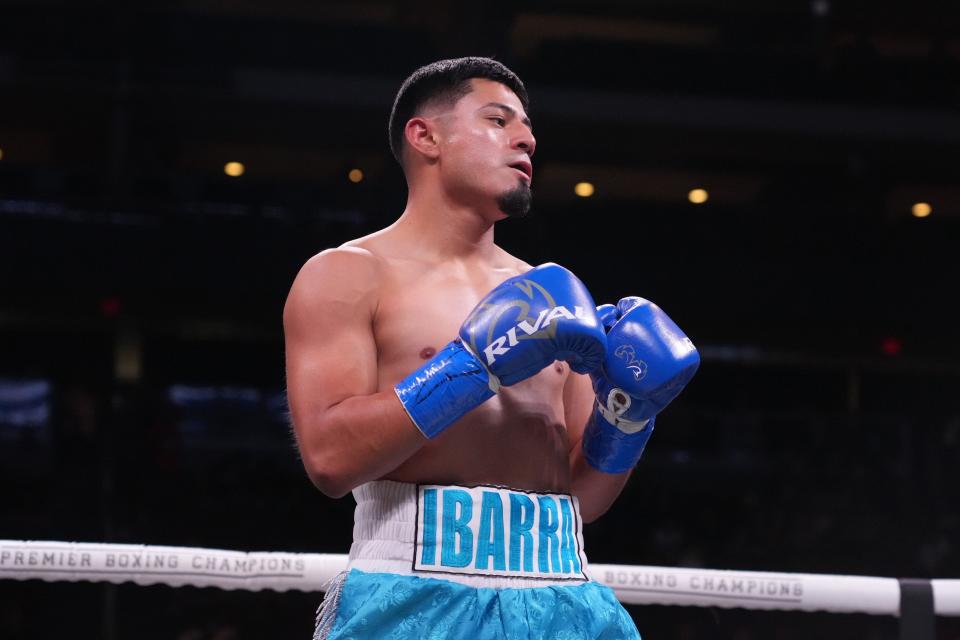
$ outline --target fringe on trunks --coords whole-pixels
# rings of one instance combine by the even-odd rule
[[[313,640],[326,640],[331,632],[336,616],[340,598],[344,583],[347,575],[346,571],[339,573],[324,585],[325,594],[323,599],[316,612],[316,625]]]

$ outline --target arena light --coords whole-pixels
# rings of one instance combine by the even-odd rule
[[[245,170],[245,165],[240,162],[233,161],[227,162],[224,166],[224,173],[229,176],[234,177],[238,177],[244,174]]]
[[[918,202],[912,205],[912,216],[919,218],[924,218],[928,216],[932,213],[932,208],[930,204],[925,202]]]
[[[574,187],[575,194],[583,198],[590,197],[594,194],[595,190],[594,185],[588,182],[578,182]]]
[[[364,174],[362,170],[358,168],[354,168],[349,171],[348,175],[348,179],[353,183],[357,183],[361,182],[364,178]]]
[[[688,199],[691,203],[696,204],[701,204],[706,202],[709,198],[709,193],[705,189],[701,188],[696,188],[691,190],[688,194]]]

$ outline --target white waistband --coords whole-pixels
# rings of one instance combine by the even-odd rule
[[[554,585],[576,585],[591,579],[583,546],[581,523],[576,497],[560,494],[537,494],[498,487],[451,487],[383,481],[365,483],[353,490],[357,504],[348,568],[369,572],[381,572],[449,580],[476,587],[499,588],[540,587]],[[431,514],[438,530],[449,523],[454,514],[436,514],[457,499],[472,502],[474,496],[478,496],[476,512],[470,526],[463,520],[456,522],[461,529],[471,526],[475,529],[470,535],[480,543],[478,532],[488,532],[494,529],[476,525],[482,517],[496,524],[501,535],[499,552],[476,562],[485,571],[473,566],[452,569],[441,566],[439,549],[431,555],[432,562],[424,563],[424,528],[440,546],[451,538],[431,530]],[[539,557],[541,565],[546,556],[546,571],[510,572],[506,564],[504,547],[515,541],[526,534],[526,566],[519,559],[519,553],[511,548],[510,565],[536,568],[540,546],[546,548]],[[511,522],[517,525],[516,514],[509,514],[509,509],[515,506],[511,498],[529,505],[529,518],[524,517],[526,528],[511,538]],[[551,525],[546,534],[538,532],[534,513],[538,514],[540,523]],[[462,501],[454,511],[456,516],[464,516]],[[557,568],[557,560],[566,561],[566,573]],[[451,493],[451,500],[437,499],[437,494]],[[483,493],[490,501],[482,504],[485,511],[481,510],[480,497]],[[553,534],[552,545],[541,542]],[[501,513],[493,514],[491,509],[499,509]],[[463,551],[462,543],[456,550]]]

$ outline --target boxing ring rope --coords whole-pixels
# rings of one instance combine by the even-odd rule
[[[141,586],[154,585],[212,587],[229,590],[322,591],[325,584],[347,566],[346,554],[267,552],[246,552],[214,549],[164,546],[47,541],[0,540],[0,579],[123,583],[129,581]],[[720,570],[630,565],[590,564],[594,578],[612,588],[622,603],[775,610],[812,611],[902,616],[905,605],[914,606],[932,598],[930,615],[960,616],[960,579],[906,580],[878,577]]]

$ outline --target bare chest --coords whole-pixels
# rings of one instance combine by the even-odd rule
[[[569,371],[565,364],[555,363],[533,377],[510,387],[502,388],[497,395],[462,418],[460,423],[426,446],[391,475],[392,479],[408,481],[482,482],[547,490],[565,489],[568,482],[567,453],[569,446],[564,422],[563,387]],[[374,333],[378,351],[378,384],[380,390],[388,389],[431,358],[458,334],[461,324],[475,306],[493,287],[514,274],[503,271],[479,275],[464,273],[394,269],[390,283],[381,293],[374,324]]]
[[[463,273],[452,273],[442,269],[430,270],[408,268],[395,270],[395,274],[381,292],[374,325],[374,333],[378,351],[378,365],[380,388],[392,385],[432,357],[458,334],[462,322],[487,292],[512,274],[500,273],[475,275]]]

